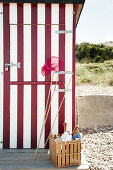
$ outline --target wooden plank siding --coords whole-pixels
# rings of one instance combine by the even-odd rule
[[[82,13],[83,4],[79,4],[77,5],[76,16],[76,27],[77,25],[80,17],[81,11]]]

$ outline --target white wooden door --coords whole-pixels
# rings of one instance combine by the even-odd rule
[[[41,68],[49,57],[54,56],[58,57],[62,59],[64,63],[63,71],[67,71],[74,72],[75,68],[74,67],[75,61],[73,57],[73,38],[75,35],[75,29],[73,25],[73,19],[74,17],[73,12],[76,8],[71,4],[66,4],[61,5],[57,4],[32,4],[28,3],[22,4],[11,3],[9,4],[0,4],[0,8],[4,10],[4,15],[0,16],[0,27],[3,36],[0,37],[0,53],[2,57],[0,60],[1,68],[1,73],[3,69],[3,59],[4,57],[4,86],[8,91],[3,90],[3,83],[0,87],[0,89],[2,92],[0,96],[0,101],[3,107],[3,92],[4,92],[4,112],[2,107],[0,107],[1,111],[0,118],[0,131],[3,133],[0,133],[0,141],[4,141],[3,146],[0,143],[0,147],[9,148],[36,148],[38,143],[39,138],[42,124],[49,91],[52,75],[42,76],[41,72]],[[75,107],[73,103],[75,100],[75,93],[74,91],[75,87],[74,83],[75,75],[73,75],[71,82],[69,86],[70,91],[66,93],[66,96],[61,108],[53,129],[53,133],[63,133],[63,123],[65,120],[68,124],[68,130],[71,131],[75,124]],[[65,91],[59,93],[59,90],[65,89],[68,83],[71,76],[70,74],[60,74],[58,79],[57,86],[57,90],[54,94],[50,109],[48,118],[43,132],[41,141],[40,148],[42,148],[48,136],[56,114],[65,93]],[[51,93],[52,94],[57,78],[57,74],[55,74],[52,84]],[[3,75],[0,73],[0,79],[2,83],[3,81]],[[10,64],[6,70],[5,64]],[[3,111],[4,113],[4,126],[3,123]],[[8,33],[7,42],[6,39],[6,33]],[[51,97],[50,95],[49,101],[50,103]],[[4,56],[3,55],[3,51],[5,51]],[[5,29],[3,30],[3,24]],[[3,45],[3,39],[5,40]],[[5,46],[7,47],[5,50]]]

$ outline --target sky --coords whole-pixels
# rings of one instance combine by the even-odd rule
[[[76,43],[87,42],[97,44],[97,43],[101,43],[106,42],[113,41],[113,0],[86,0],[85,4],[83,9],[77,26],[76,35]]]

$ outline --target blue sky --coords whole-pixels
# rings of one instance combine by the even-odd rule
[[[93,43],[101,43],[106,42],[113,41],[113,0],[86,0],[79,22],[77,26],[76,39],[76,43],[86,42]]]

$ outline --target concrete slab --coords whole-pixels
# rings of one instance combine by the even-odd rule
[[[79,128],[91,128],[95,126],[103,126],[108,124],[112,125],[113,123],[113,96],[101,95],[94,95],[90,96],[77,96],[76,99],[76,123],[78,124]]]

